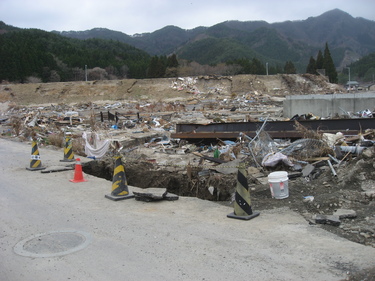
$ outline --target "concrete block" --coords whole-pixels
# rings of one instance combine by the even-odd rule
[[[339,216],[333,215],[326,215],[318,214],[314,216],[315,223],[320,224],[326,224],[334,226],[339,226],[341,222],[339,218]]]

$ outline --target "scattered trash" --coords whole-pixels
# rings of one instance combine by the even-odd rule
[[[361,117],[362,118],[372,118],[373,116],[373,112],[368,109],[364,110],[363,110],[359,112],[357,112],[357,116]]]
[[[348,152],[359,155],[360,154],[362,153],[365,148],[366,147],[352,146],[340,146],[341,151],[344,152]]]
[[[305,196],[303,200],[303,202],[312,202],[314,200],[314,196]]]
[[[292,167],[294,164],[289,160],[287,156],[279,152],[275,153],[270,153],[265,156],[262,161],[262,166],[269,167],[274,167],[280,163],[282,163],[288,166]]]
[[[332,172],[333,176],[337,177],[337,174],[334,168],[333,167],[333,166],[330,160],[327,160],[327,162]]]
[[[283,199],[288,197],[289,195],[288,180],[288,173],[284,171],[276,171],[278,172],[273,172],[268,175],[268,180],[272,197],[276,199]]]

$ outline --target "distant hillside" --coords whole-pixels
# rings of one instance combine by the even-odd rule
[[[168,26],[151,33],[135,34],[137,35],[130,36],[124,33],[103,28],[96,28],[84,31],[61,31],[63,32],[53,31],[53,32],[67,37],[79,39],[85,39],[96,38],[116,40],[128,44],[145,51],[151,55],[168,55],[174,52],[178,46],[181,46],[193,38],[204,32],[205,28],[204,27],[200,27],[190,30],[186,30],[173,26]]]
[[[8,26],[0,22],[0,81],[31,82],[83,81],[88,76],[89,80],[94,80],[126,78],[145,78],[147,70],[150,60],[150,56],[145,52],[127,44],[117,41],[106,40],[95,38],[84,40],[69,38],[53,33],[35,29],[19,29]]]
[[[21,30],[20,28],[14,27],[10,25],[5,24],[3,21],[0,21],[0,34],[3,34],[7,32],[12,31]]]
[[[373,53],[363,57],[359,60],[355,62],[350,65],[351,76],[351,80],[358,80],[370,82],[374,83],[375,81],[375,53]],[[346,69],[345,72],[348,73],[348,69]]]
[[[200,27],[190,30],[186,30],[173,26],[168,26],[151,33],[138,34],[130,36],[120,32],[99,28],[83,31],[58,32],[65,36],[81,39],[94,38],[111,39],[123,42],[145,51],[152,55],[168,55],[174,52],[181,58],[196,61],[203,64],[213,64],[235,58],[251,58],[256,57],[272,64],[283,64],[290,59],[300,71],[304,71],[311,55],[316,56],[318,50],[323,50],[327,41],[336,67],[344,67],[359,58],[375,51],[375,22],[362,18],[354,18],[349,14],[338,9],[327,12],[317,17],[313,17],[300,21],[288,21],[270,24],[264,21],[228,21],[209,27]]]

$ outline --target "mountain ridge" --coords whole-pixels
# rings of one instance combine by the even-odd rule
[[[306,65],[310,56],[316,56],[317,52],[324,48],[325,42],[329,45],[332,53],[339,52],[334,58],[335,65],[340,68],[345,67],[345,64],[353,62],[363,56],[375,51],[375,22],[360,17],[354,18],[350,14],[339,9],[333,9],[315,17],[309,17],[303,20],[269,23],[265,21],[242,21],[232,20],[219,23],[209,27],[198,26],[192,29],[185,29],[172,25],[168,25],[152,32],[130,35],[124,33],[103,28],[96,28],[84,31],[52,31],[67,37],[81,39],[96,38],[118,40],[145,51],[151,55],[168,55],[175,53],[182,58],[202,63],[215,64],[231,58],[231,54],[221,56],[221,61],[213,59],[199,59],[199,54],[191,55],[196,48],[196,41],[207,40],[207,44],[200,43],[205,46],[202,52],[208,53],[210,48],[227,50],[228,39],[233,40],[232,44],[241,54],[251,49],[251,53],[267,60],[280,64],[293,57],[289,53],[295,52],[300,55],[292,61],[301,69]],[[283,55],[278,52],[270,54],[271,46],[283,46]],[[257,40],[256,36],[263,36],[261,45]],[[215,45],[210,45],[213,40],[208,38],[216,38]],[[268,30],[267,38],[261,32]],[[278,34],[269,32],[273,29]]]
[[[358,59],[375,51],[375,21],[368,20],[360,17],[354,18],[350,14],[339,9],[333,9],[315,17],[309,17],[303,20],[269,23],[265,21],[242,21],[232,20],[219,23],[209,27],[198,26],[192,29],[185,29],[172,25],[168,25],[152,32],[130,35],[121,32],[99,27],[83,31],[54,31],[50,32],[67,37],[83,40],[94,38],[118,41],[130,45],[147,53],[152,56],[166,56],[175,53],[179,58],[200,63],[213,65],[237,59],[251,59],[256,58],[273,66],[282,67],[286,61],[292,61],[299,72],[304,72],[311,56],[315,58],[319,50],[323,50],[325,43],[328,43],[335,65],[338,69],[342,69]],[[0,22],[0,34],[16,28]]]

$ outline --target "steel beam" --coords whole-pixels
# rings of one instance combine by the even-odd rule
[[[171,138],[191,139],[237,138],[241,132],[251,137],[255,136],[257,130],[262,126],[263,122],[232,122],[230,123],[220,123],[198,124],[176,124],[176,133],[171,134]],[[357,119],[340,119],[318,120],[308,120],[298,121],[301,125],[310,130],[328,133],[334,133],[341,132],[345,135],[356,135],[368,129],[375,129],[375,118],[359,118]],[[299,138],[303,137],[302,132],[296,130],[296,121],[271,121],[266,123],[264,130],[273,138]]]

